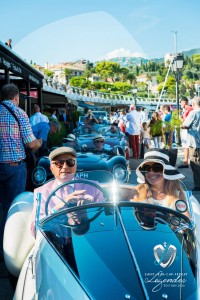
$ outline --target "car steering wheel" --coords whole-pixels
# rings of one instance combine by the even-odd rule
[[[56,194],[57,191],[62,188],[66,186],[78,183],[83,183],[89,185],[90,185],[96,188],[100,191],[102,192],[102,193],[106,200],[107,198],[106,191],[101,187],[97,184],[91,181],[86,180],[82,179],[78,180],[72,180],[63,184],[58,186],[57,188],[52,191],[50,195],[49,195],[45,204],[45,211],[46,217],[48,214],[48,206],[50,201],[53,195],[54,196],[59,197]],[[68,206],[69,206],[70,203],[69,203],[64,200],[60,198],[58,199],[60,200]],[[80,198],[79,200],[85,200],[84,198]]]

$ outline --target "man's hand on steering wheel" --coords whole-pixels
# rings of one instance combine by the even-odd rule
[[[65,196],[64,198],[64,202],[62,202],[58,203],[55,207],[55,210],[60,210],[64,208],[66,204],[71,204],[69,203],[76,204],[76,206],[78,206],[93,202],[94,200],[93,196],[86,194],[86,190],[79,190],[72,192],[72,193]]]
[[[67,203],[72,202],[76,202],[78,207],[78,204],[79,206],[82,200],[84,202],[87,203],[86,201],[90,202],[94,201],[94,200],[93,196],[92,196],[88,194],[86,194],[86,190],[79,190],[75,191],[68,195],[64,197],[64,201]]]

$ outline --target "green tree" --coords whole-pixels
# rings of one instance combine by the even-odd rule
[[[69,80],[72,75],[72,70],[65,68],[64,67],[64,71],[63,69],[66,80],[67,85],[69,82]]]
[[[86,70],[90,70],[94,69],[94,66],[92,62],[87,61],[86,68]]]
[[[139,70],[140,70],[138,66],[136,64],[135,69],[135,73],[137,77],[139,74]]]
[[[70,81],[70,85],[76,87],[84,88],[89,87],[91,83],[89,83],[91,82],[84,77],[82,76],[75,76],[71,78]]]
[[[87,71],[87,68],[83,74],[83,76],[87,78],[87,79],[92,76],[92,71],[88,69]]]
[[[141,82],[137,84],[138,92],[142,92],[147,91],[148,87],[148,85],[146,83],[142,82]]]
[[[134,73],[133,72],[129,72],[127,75],[127,80],[129,80],[130,84],[136,84],[136,77]]]
[[[159,75],[157,75],[156,78],[157,83],[161,83],[165,81],[164,80],[165,78],[163,76]]]
[[[194,54],[192,57],[194,64],[198,66],[199,68],[200,64],[200,54]]]
[[[106,82],[109,77],[111,78],[113,82],[115,82],[115,78],[119,73],[120,75],[120,65],[118,63],[112,62],[108,62],[105,61],[97,63],[95,70],[97,74],[99,74],[103,80],[104,79]]]
[[[120,72],[119,70],[121,76],[120,76],[123,82],[127,80],[127,76],[129,73],[129,72],[128,68],[120,68]]]
[[[132,88],[133,88],[131,84],[126,83],[122,82],[115,82],[113,85],[112,91],[114,87],[116,91],[119,91],[123,93],[121,94],[128,94]]]
[[[44,72],[46,76],[53,78],[54,74],[55,73],[49,70],[45,70]]]
[[[107,82],[103,82],[99,81],[97,82],[95,82],[91,83],[91,89],[96,90],[100,90],[105,89],[108,93],[108,89],[111,89],[109,90],[113,89],[113,85]]]
[[[187,69],[183,71],[183,78],[184,80],[189,79],[193,79],[194,78],[194,74],[191,70]]]

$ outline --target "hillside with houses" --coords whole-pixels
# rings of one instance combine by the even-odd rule
[[[53,81],[62,84],[69,84],[74,87],[81,88],[88,90],[93,90],[105,93],[123,94],[127,95],[132,93],[132,88],[137,88],[137,95],[140,97],[148,97],[152,98],[157,97],[163,88],[164,81],[165,83],[164,92],[163,90],[164,97],[174,98],[176,94],[176,75],[171,68],[168,72],[168,66],[166,62],[170,57],[169,53],[163,58],[147,59],[139,57],[120,57],[109,60],[96,62],[90,62],[84,59],[73,62],[64,62],[53,65],[47,62],[44,66],[33,65],[47,76],[52,78]],[[182,52],[184,60],[184,64],[180,74],[180,93],[190,98],[200,93],[200,48]],[[170,74],[168,74],[166,82],[165,81],[167,72]]]

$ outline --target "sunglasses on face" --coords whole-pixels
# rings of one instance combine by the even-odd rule
[[[151,170],[156,173],[160,173],[163,172],[163,168],[162,164],[156,163],[152,165],[145,164],[141,169],[141,171],[148,172],[152,171]]]
[[[65,160],[57,160],[53,162],[56,166],[58,168],[62,168],[64,164],[65,162],[67,166],[71,168],[75,166],[76,162],[76,160],[72,159],[67,159]]]
[[[95,141],[95,143],[102,143],[103,145],[104,141]]]

